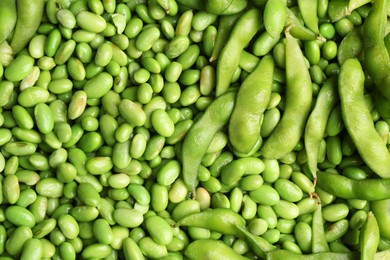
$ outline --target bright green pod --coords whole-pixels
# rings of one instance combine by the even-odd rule
[[[42,142],[42,138],[39,132],[33,129],[23,129],[18,127],[14,127],[11,131],[14,137],[21,141],[24,141],[32,143],[36,143],[38,144]]]
[[[26,226],[30,228],[34,227],[36,223],[34,216],[29,210],[25,208],[20,206],[13,205],[8,207],[5,210],[5,215],[6,219],[12,223],[17,226]]]
[[[113,215],[114,219],[118,225],[129,228],[134,228],[140,226],[144,219],[143,214],[138,211],[134,209],[119,208],[114,210]]]
[[[135,126],[141,126],[145,123],[146,119],[146,115],[143,109],[135,103],[129,99],[122,99],[119,105],[119,112],[124,119],[129,123]]]
[[[81,183],[78,185],[77,192],[77,193],[80,199],[84,204],[88,206],[95,207],[99,205],[100,199],[100,195],[93,185],[89,183]]]
[[[5,78],[9,81],[14,82],[20,81],[24,79],[31,71],[33,68],[34,63],[34,59],[30,56],[24,55],[19,55],[5,68],[4,73]]]
[[[101,72],[96,76],[92,78],[86,82],[83,89],[87,95],[88,98],[100,98],[102,97],[112,88],[113,84],[113,78],[111,75],[106,72]]]
[[[36,105],[34,109],[34,113],[36,124],[39,130],[42,134],[47,134],[51,132],[54,128],[54,117],[52,111],[49,106],[44,103],[40,103]]]
[[[114,166],[120,169],[126,168],[129,164],[131,160],[130,153],[129,155],[130,145],[130,140],[127,140],[127,141],[120,143],[122,142],[117,142],[114,144],[112,158],[112,162]]]

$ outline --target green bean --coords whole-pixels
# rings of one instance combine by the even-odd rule
[[[14,28],[17,21],[17,12],[16,5],[15,1],[3,1],[2,3],[1,1],[1,6],[0,10],[1,10],[0,16],[1,18],[0,22],[1,26],[0,35],[0,43],[1,43],[7,39],[12,32]]]

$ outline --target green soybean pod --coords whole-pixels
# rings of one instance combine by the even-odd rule
[[[36,105],[34,109],[34,113],[36,124],[39,130],[42,134],[47,134],[53,130],[54,128],[54,117],[52,111],[48,105],[44,103],[40,103]]]
[[[343,118],[348,132],[354,141],[357,149],[362,158],[375,173],[384,178],[390,175],[389,166],[390,168],[390,155],[380,137],[376,131],[368,109],[364,104],[363,88],[364,76],[360,62],[355,59],[348,59],[343,64],[341,68],[339,80],[339,91],[341,103],[341,109]],[[354,116],[354,113],[350,113],[352,108],[357,109],[358,108],[359,117]],[[346,81],[347,78],[353,77],[354,81]],[[364,128],[359,126],[365,126]]]
[[[285,1],[278,0],[274,1],[267,1],[264,8],[264,24],[266,31],[274,38],[278,38],[279,33],[282,33],[285,23],[286,19],[286,6],[284,2]]]
[[[313,215],[312,228],[312,234],[313,232],[312,239],[312,252],[315,253],[325,252],[329,251],[329,247],[328,242],[326,238],[325,233],[323,222],[322,211],[322,207],[320,203]]]
[[[371,210],[374,214],[378,223],[379,228],[381,237],[383,237],[389,239],[390,237],[390,230],[388,226],[386,224],[389,219],[387,212],[390,206],[390,200],[388,199],[384,199],[386,200],[382,200],[372,201],[370,204]]]
[[[237,69],[238,65],[239,65],[240,55],[243,49],[247,44],[253,37],[260,27],[262,19],[261,13],[255,8],[250,10],[240,17],[237,22],[236,22],[232,31],[230,37],[225,46],[222,50],[219,56],[216,72],[217,75],[216,80],[216,90],[217,96],[219,96],[224,93],[225,93],[232,79],[232,76]],[[236,53],[233,56],[232,53]]]
[[[269,158],[278,159],[282,157],[292,150],[298,142],[304,130],[305,123],[310,110],[312,98],[312,90],[309,72],[305,64],[304,57],[300,48],[296,40],[292,36],[287,34],[286,51],[286,62],[287,84],[287,96],[299,96],[300,102],[288,102],[280,122],[270,137],[266,140],[261,149],[262,152],[265,158]],[[289,123],[291,118],[298,123],[294,124],[294,130],[292,130]],[[295,114],[299,106],[299,119]],[[276,150],[272,148],[275,146],[284,148]],[[296,98],[291,99],[287,98],[287,100],[296,100]],[[294,78],[296,77],[300,78],[299,81]],[[298,67],[297,62],[301,63]]]
[[[260,128],[262,115],[265,110],[270,98],[274,66],[274,62],[271,56],[265,56],[260,62],[252,74],[250,74],[242,84],[237,94],[236,102],[229,124],[229,139],[234,149],[241,153],[249,155],[258,149],[259,144],[261,144],[260,135]],[[255,81],[257,84],[252,85]],[[247,119],[251,117],[251,121]]]
[[[361,230],[359,239],[361,255],[361,259],[371,259],[375,257],[375,252],[377,251],[379,243],[380,236],[380,232],[379,228],[378,223],[375,216],[371,211],[367,215],[367,219]]]
[[[14,175],[9,175],[5,176],[2,182],[3,190],[3,194],[6,201],[11,204],[15,204],[18,200],[20,196],[20,188],[19,181],[16,175],[12,174]]]

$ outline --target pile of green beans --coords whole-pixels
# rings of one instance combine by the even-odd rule
[[[168,260],[191,259],[311,259],[390,259],[390,22],[390,1],[379,0],[0,0],[0,260],[72,259],[157,259]]]

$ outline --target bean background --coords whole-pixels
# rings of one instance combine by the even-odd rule
[[[19,259],[336,259],[390,259],[390,91],[389,26],[390,4],[384,0],[41,0],[0,0],[0,260]]]

